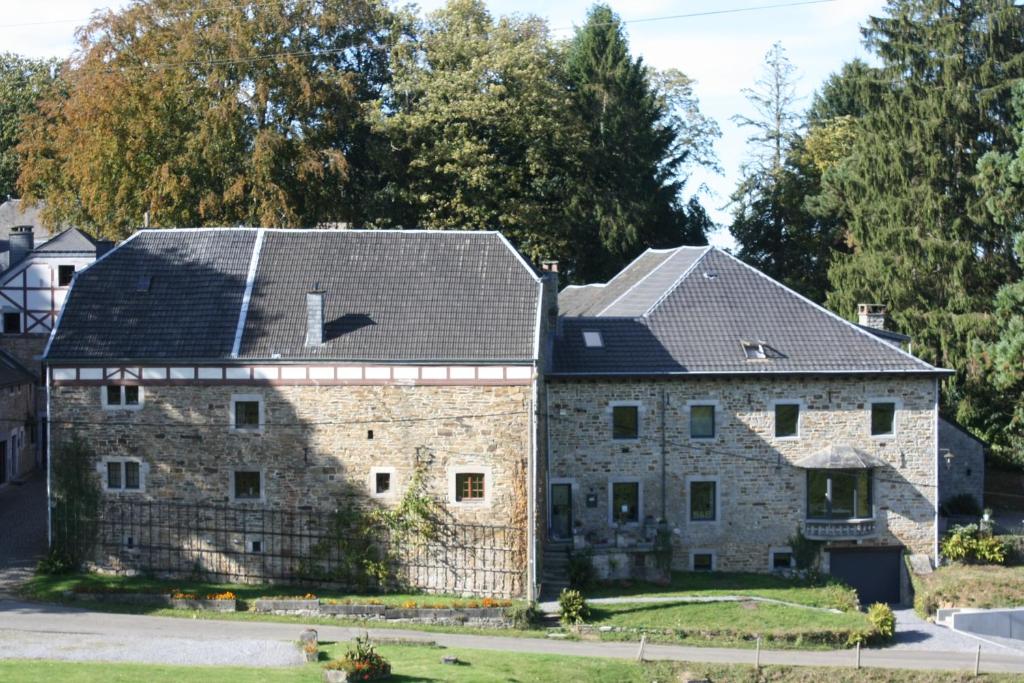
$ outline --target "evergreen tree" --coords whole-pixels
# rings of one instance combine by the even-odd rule
[[[851,153],[825,175],[825,190],[839,219],[845,224],[851,254],[836,256],[829,271],[828,306],[841,314],[853,316],[857,302],[871,301],[887,304],[898,328],[913,336],[915,353],[936,364],[954,368],[958,374],[944,386],[947,407],[956,406],[962,422],[978,415],[980,397],[964,392],[972,341],[984,327],[995,291],[1018,271],[1011,249],[1012,232],[996,222],[985,208],[979,189],[978,161],[987,151],[1011,149],[1013,143],[1010,106],[1010,84],[1024,76],[1024,14],[1009,0],[890,0],[884,16],[870,18],[863,34],[881,64],[872,74],[878,85],[868,88],[869,108],[858,124]]]
[[[576,281],[604,280],[616,273],[623,265],[645,248],[706,243],[705,231],[709,222],[699,204],[680,200],[684,180],[678,177],[691,149],[684,145],[664,95],[658,93],[642,60],[631,57],[620,19],[605,5],[596,5],[588,14],[587,22],[577,32],[568,49],[566,71],[575,120],[582,133],[582,145],[571,158],[571,179],[565,217],[574,251],[570,256],[570,275]]]

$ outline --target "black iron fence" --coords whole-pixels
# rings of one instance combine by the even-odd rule
[[[523,594],[525,575],[525,531],[517,527],[446,522],[435,526],[429,538],[417,533],[405,533],[367,522],[365,516],[353,515],[350,521],[343,512],[292,511],[233,506],[134,501],[105,499],[94,524],[75,524],[67,533],[80,533],[83,528],[95,535],[92,551],[83,553],[101,567],[118,571],[132,570],[170,577],[196,577],[219,582],[274,582],[332,584],[355,589],[373,589],[407,587],[426,591],[510,597]]]

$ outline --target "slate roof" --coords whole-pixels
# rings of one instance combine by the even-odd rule
[[[37,244],[33,250],[34,253],[45,253],[49,254],[64,253],[95,253],[97,248],[100,244],[99,242],[77,228],[69,228],[41,244]]]
[[[170,359],[203,361],[231,359],[240,315],[243,323],[237,358],[244,361],[305,360],[420,362],[494,362],[527,361],[534,359],[540,279],[499,234],[483,232],[352,230],[266,230],[222,228],[213,229],[141,231],[78,275],[47,354],[47,360]],[[306,347],[306,293],[314,288],[324,289],[325,344],[318,347]],[[250,263],[254,264],[250,295],[243,309]],[[149,291],[135,291],[142,276],[150,276]]]
[[[744,373],[945,373],[828,311],[717,248],[695,249],[683,247],[669,252],[656,252],[656,260],[644,254],[623,271],[633,271],[632,283],[611,300],[605,295],[571,293],[569,311],[562,310],[551,368],[552,375],[634,375]],[[766,359],[748,359],[742,342],[764,343]],[[585,331],[600,332],[604,344],[598,348],[587,348],[582,337]],[[615,279],[602,288],[577,288],[592,292],[609,290]]]

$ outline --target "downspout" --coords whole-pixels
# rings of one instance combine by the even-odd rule
[[[934,453],[933,461],[934,465],[933,471],[934,497],[933,528],[933,550],[934,566],[939,567],[939,471],[939,464],[940,458],[938,433],[939,429],[939,405],[940,395],[939,380],[936,376],[934,383],[934,410],[933,429]]]
[[[667,521],[666,506],[666,490],[667,484],[666,461],[666,433],[665,435],[666,423],[665,415],[666,407],[666,398],[664,386],[661,391],[660,428],[661,468],[661,492],[660,519]]]
[[[52,417],[51,394],[50,390],[51,386],[51,369],[44,364],[43,369],[46,379],[46,453],[47,475],[46,479],[47,503],[47,545],[48,551],[53,545],[52,512],[53,508],[52,489],[52,444],[51,431]]]
[[[539,368],[536,368],[535,376],[532,384],[530,418],[530,444],[528,466],[528,474],[529,484],[527,493],[528,515],[528,524],[527,537],[528,549],[527,600],[532,603],[536,598],[536,516],[535,511],[537,479],[536,475],[537,439],[537,422]]]

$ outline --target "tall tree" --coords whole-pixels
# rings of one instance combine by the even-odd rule
[[[685,144],[664,94],[658,92],[642,59],[631,57],[621,21],[607,5],[595,5],[569,45],[566,64],[572,109],[583,136],[582,145],[573,156],[566,219],[574,249],[571,267],[572,278],[581,282],[608,278],[645,247],[706,243],[707,218],[697,202],[684,202],[681,196],[684,179],[679,176],[693,148]]]
[[[400,39],[403,25],[383,0],[298,0],[283,3],[174,0],[136,0],[122,11],[98,13],[79,33],[79,53],[63,74],[68,90],[67,99],[46,98],[39,114],[28,118],[20,150],[25,159],[18,185],[26,199],[46,199],[49,217],[91,227],[108,237],[122,237],[141,224],[146,213],[157,226],[237,224],[298,226],[360,218],[359,198],[350,192],[349,179],[364,173],[352,161],[373,159],[366,108],[385,94],[389,82],[388,53]]]
[[[970,346],[986,323],[996,289],[1018,271],[1012,252],[1012,233],[987,212],[979,188],[978,161],[986,152],[1014,147],[1009,85],[1024,76],[1024,14],[1009,0],[890,0],[882,17],[872,17],[863,31],[867,45],[881,62],[874,74],[879,86],[872,89],[868,111],[859,121],[851,153],[825,175],[825,186],[845,227],[852,253],[835,257],[830,270],[829,307],[850,316],[859,301],[888,303],[892,318],[902,330],[914,336],[914,351],[930,361],[958,371],[944,386],[947,407],[956,406],[959,417],[969,423],[980,414],[976,395],[963,391],[971,363]]]
[[[22,133],[22,119],[37,110],[37,101],[54,90],[58,65],[57,60],[42,60],[32,59],[9,53],[2,53],[0,57],[0,201],[16,194],[15,185],[20,169],[20,162],[16,149]]]

